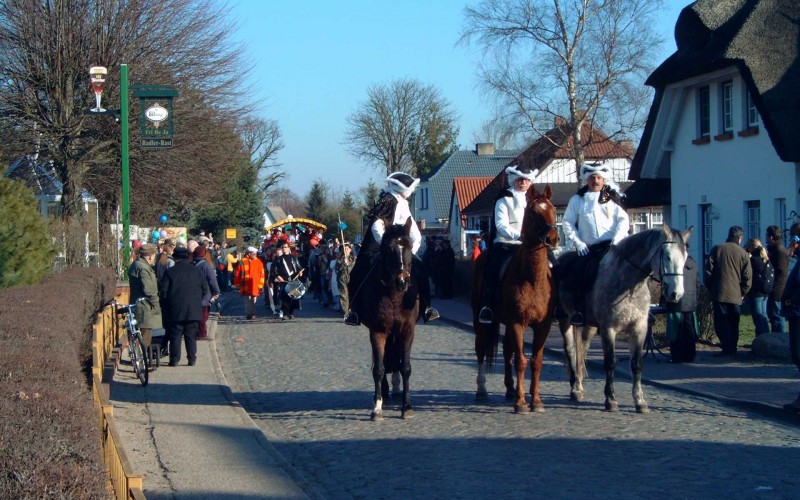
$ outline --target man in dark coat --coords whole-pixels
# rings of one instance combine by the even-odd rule
[[[705,286],[710,292],[713,305],[714,329],[719,339],[722,351],[714,356],[732,356],[736,355],[739,336],[740,307],[743,298],[750,289],[752,282],[752,272],[749,254],[740,246],[744,232],[740,226],[732,226],[729,230],[728,237],[725,243],[713,247],[709,255],[705,273]]]
[[[788,253],[782,242],[782,231],[778,226],[772,225],[767,228],[766,232],[767,250],[768,258],[774,269],[774,286],[767,302],[767,313],[772,333],[785,333],[785,319],[781,314],[781,299],[788,275]]]
[[[173,256],[176,260],[175,265],[166,271],[160,283],[159,291],[167,337],[170,341],[170,366],[177,366],[181,358],[181,337],[184,338],[187,353],[188,365],[192,366],[196,363],[197,345],[197,336],[199,329],[199,323],[203,317],[203,310],[202,303],[203,297],[210,293],[207,281],[201,271],[190,262],[188,249],[181,247],[175,249]]]

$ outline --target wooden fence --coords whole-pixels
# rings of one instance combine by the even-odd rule
[[[110,382],[119,360],[119,347],[126,334],[124,326],[116,315],[114,305],[108,305],[99,315],[93,326],[93,339],[92,344],[93,358],[92,373],[93,381],[92,388],[93,398],[98,409],[98,416],[102,433],[102,444],[105,463],[110,474],[114,497],[118,499],[144,499],[142,480],[141,475],[134,474],[119,439],[119,435],[113,415],[113,407],[109,401]],[[115,298],[120,303],[127,303],[129,299],[129,289],[125,287],[118,287]]]

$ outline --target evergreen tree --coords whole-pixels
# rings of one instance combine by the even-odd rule
[[[258,242],[258,238],[263,234],[264,224],[262,215],[263,211],[263,204],[258,190],[257,179],[257,172],[250,164],[244,164],[240,167],[238,175],[232,175],[224,186],[225,202],[213,205],[207,205],[201,209],[196,219],[197,226],[218,235],[223,234],[223,230],[228,227],[234,227],[242,233],[242,239],[247,242]]]
[[[311,189],[306,197],[305,216],[310,219],[317,221],[323,222],[328,218],[329,206],[327,200],[328,190],[323,184],[321,180],[317,179],[312,185]]]
[[[52,260],[55,255],[55,250],[47,230],[46,222],[36,208],[38,203],[33,194],[23,183],[3,177],[0,180],[0,289],[17,285],[38,283],[52,268]]]

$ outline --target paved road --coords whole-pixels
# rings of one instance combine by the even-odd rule
[[[282,466],[311,498],[473,498],[477,497],[640,498],[645,496],[689,498],[797,498],[800,493],[800,431],[797,426],[727,406],[722,403],[661,388],[644,388],[652,413],[640,416],[633,411],[628,380],[616,381],[620,413],[603,412],[603,378],[596,373],[586,383],[587,400],[580,404],[570,403],[565,372],[560,359],[547,359],[542,377],[542,398],[548,410],[541,414],[515,415],[503,397],[502,377],[498,371],[488,377],[492,397],[486,405],[474,403],[476,373],[471,334],[442,322],[418,327],[413,355],[412,400],[417,415],[412,420],[400,420],[398,405],[390,404],[384,422],[369,421],[372,393],[370,350],[366,328],[343,326],[338,315],[307,300],[294,321],[279,322],[267,319],[245,322],[230,309],[217,329],[216,346],[222,368],[234,395],[280,455]]]

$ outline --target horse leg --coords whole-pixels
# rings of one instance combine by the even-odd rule
[[[514,323],[514,324],[507,325],[505,338],[509,339],[508,344],[513,350],[514,363],[516,370],[517,381],[516,388],[516,401],[514,405],[515,413],[526,413],[530,410],[526,403],[525,382],[525,375],[528,363],[524,350],[524,325]]]
[[[645,319],[636,325],[636,332],[635,339],[631,339],[630,346],[630,365],[633,379],[632,392],[635,408],[637,413],[650,413],[649,407],[645,400],[642,387],[643,357],[642,359],[643,346],[647,332],[646,315]]]
[[[403,403],[401,413],[401,417],[404,419],[408,419],[413,418],[414,412],[410,403],[410,377],[412,372],[411,363],[411,351],[414,335],[414,326],[412,322],[410,328],[410,332],[406,331],[406,335],[404,337],[404,347],[403,360],[401,370],[403,385],[402,398],[403,396]]]
[[[513,373],[514,373],[514,350],[512,346],[510,337],[507,333],[503,338],[504,377],[504,384],[506,388],[505,397],[507,401],[516,401],[517,397],[517,388],[515,384]]]
[[[535,412],[544,412],[544,406],[540,398],[540,388],[539,384],[543,361],[544,346],[548,336],[552,321],[548,319],[541,323],[534,325],[533,347],[531,365],[532,372],[531,377],[531,389],[530,391],[532,398],[529,408]]]
[[[398,399],[402,396],[401,387],[400,389],[401,374],[398,372],[393,372],[391,379],[391,397],[394,401],[394,399]]]
[[[385,379],[384,354],[385,350],[386,335],[383,333],[370,332],[370,338],[372,346],[374,393],[374,406],[370,416],[371,420],[375,421],[383,419],[383,412],[382,407],[383,403],[382,384]]]
[[[604,368],[606,376],[605,389],[605,409],[610,412],[619,411],[619,406],[615,399],[614,390],[614,378],[616,362],[615,351],[615,332],[605,328],[601,330],[604,359]]]
[[[487,350],[486,343],[489,336],[484,328],[476,321],[474,322],[475,338],[475,349],[478,365],[478,372],[476,380],[477,388],[475,397],[476,401],[484,401],[488,400],[488,392],[486,388],[486,372],[485,359],[487,355]]]
[[[578,365],[579,353],[580,348],[577,344],[579,339],[575,334],[576,329],[570,324],[568,320],[560,320],[559,327],[562,337],[567,369],[569,373],[570,390],[570,400],[579,402],[583,400],[583,393],[581,380],[579,376],[579,369]]]

